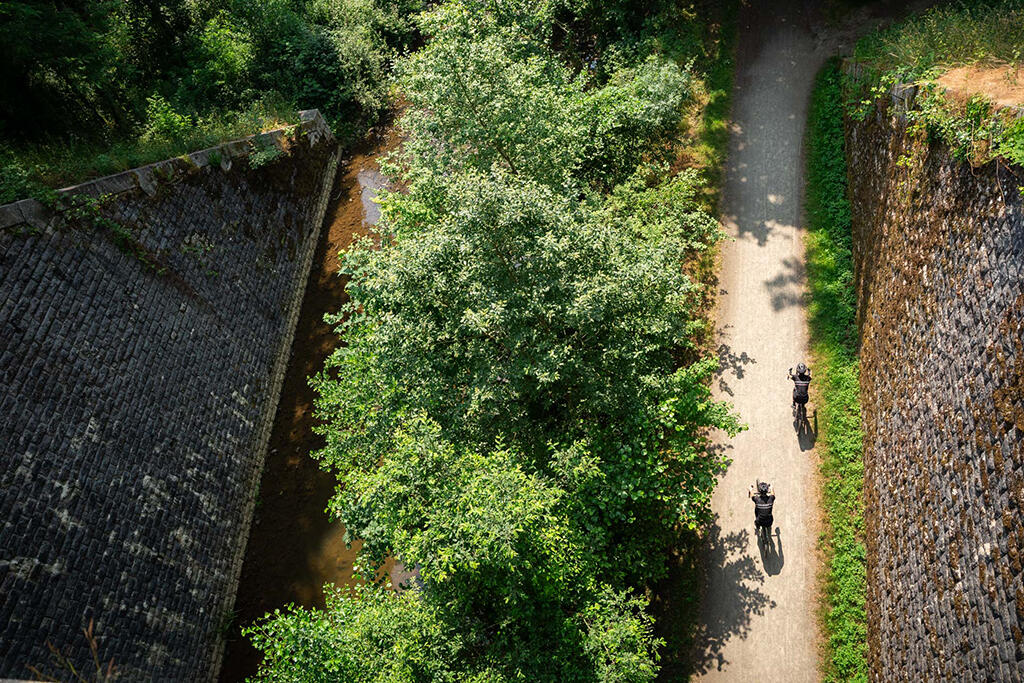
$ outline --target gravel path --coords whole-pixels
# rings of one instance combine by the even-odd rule
[[[697,678],[710,681],[782,681],[789,683],[818,680],[818,630],[816,620],[818,504],[814,431],[798,436],[790,406],[791,384],[786,377],[787,369],[806,358],[807,347],[802,212],[803,162],[801,155],[808,101],[814,76],[825,59],[803,18],[800,2],[751,3],[741,11],[731,141],[722,209],[731,240],[724,248],[717,318],[719,353],[724,369],[714,388],[719,397],[733,402],[749,430],[719,446],[733,459],[711,502],[718,520],[709,537],[708,578],[702,611],[703,635],[696,657]],[[752,503],[746,497],[747,486],[757,478],[773,482],[777,495],[772,545],[760,549],[754,536]],[[815,428],[812,403],[808,415]]]

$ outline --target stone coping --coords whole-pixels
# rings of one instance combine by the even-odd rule
[[[210,166],[212,157],[219,157],[219,167],[225,171],[231,170],[233,159],[245,158],[257,149],[273,146],[280,150],[284,148],[284,140],[298,128],[316,145],[323,141],[334,142],[334,137],[328,125],[317,109],[299,111],[300,123],[279,128],[219,144],[215,146],[60,189],[56,192],[63,197],[82,195],[97,197],[108,195],[117,195],[140,190],[151,196],[155,194],[162,179],[177,178],[195,169]],[[26,199],[0,206],[0,230],[20,225],[27,225],[41,229],[46,228],[55,213],[37,199]]]

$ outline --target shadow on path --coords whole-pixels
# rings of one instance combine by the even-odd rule
[[[804,263],[797,258],[789,257],[782,260],[782,270],[769,280],[764,281],[764,285],[770,294],[773,310],[778,311],[794,306],[806,308],[806,296],[804,285],[806,278],[806,269]]]
[[[793,426],[794,430],[797,434],[799,446],[801,451],[807,451],[813,449],[818,436],[818,425],[816,409],[812,411],[811,419],[805,417],[801,419],[794,410],[794,415]]]
[[[745,639],[749,632],[751,618],[775,607],[775,602],[760,590],[766,577],[749,551],[751,539],[749,529],[723,535],[717,521],[710,529],[706,543],[708,561],[707,574],[720,574],[719,578],[711,584],[721,595],[710,601],[716,608],[712,611],[704,611],[703,622],[695,640],[696,644],[693,661],[693,673],[705,673],[713,669],[721,670],[729,663],[722,654],[725,644],[734,637]]]
[[[738,354],[724,341],[720,341],[716,351],[719,363],[719,367],[715,374],[718,384],[719,390],[733,397],[734,392],[726,380],[726,375],[730,374],[737,379],[742,379],[745,374],[745,365],[757,364],[757,360],[744,351]],[[719,339],[727,339],[729,324],[719,330]]]
[[[768,536],[767,541],[758,540],[758,546],[764,571],[770,576],[774,576],[780,574],[785,562],[781,536],[781,529],[776,527],[775,532],[775,536]]]

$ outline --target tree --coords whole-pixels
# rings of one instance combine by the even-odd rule
[[[294,610],[278,614],[249,633],[268,656],[262,673],[267,680],[392,680],[646,681],[654,677],[657,645],[643,599],[615,591],[596,579],[595,566],[564,511],[566,493],[544,475],[526,473],[509,450],[474,453],[444,441],[437,426],[422,418],[412,418],[396,437],[396,446],[380,466],[351,479],[343,515],[357,525],[369,558],[386,554],[418,570],[418,586],[395,596],[379,586],[364,586],[349,594],[331,590],[325,612]]]
[[[442,175],[461,168],[488,171],[496,164],[515,175],[556,188],[594,186],[608,190],[633,172],[645,153],[674,130],[681,104],[689,95],[691,76],[671,61],[654,59],[616,73],[606,86],[590,89],[584,75],[574,76],[553,54],[520,28],[499,26],[491,14],[474,12],[461,3],[451,3],[426,16],[422,25],[432,41],[400,67],[400,84],[412,107],[400,126],[409,133],[403,160],[414,170],[409,179],[416,181],[425,170]]]
[[[343,257],[351,304],[333,318],[344,343],[313,380],[326,446],[315,455],[340,483],[329,508],[363,544],[366,577],[389,556],[419,570],[419,588],[390,598],[347,597],[321,615],[294,612],[266,622],[267,671],[306,671],[306,656],[328,640],[345,649],[364,610],[418,609],[410,633],[392,634],[376,646],[403,667],[410,642],[435,647],[416,630],[445,635],[447,650],[428,661],[448,667],[427,673],[414,662],[398,680],[647,681],[657,673],[657,646],[639,587],[663,573],[664,551],[679,525],[696,526],[707,519],[709,497],[722,461],[704,448],[707,430],[739,428],[726,406],[711,399],[707,384],[715,359],[703,359],[694,341],[704,326],[697,309],[699,288],[685,274],[684,263],[720,236],[717,223],[696,206],[696,175],[670,176],[651,150],[673,130],[689,86],[687,71],[660,59],[619,70],[600,86],[572,73],[541,43],[486,2],[446,2],[422,23],[432,42],[400,68],[402,89],[412,107],[401,123],[407,144],[385,168],[403,189],[384,193],[377,239],[360,242]],[[527,8],[514,2],[500,7],[516,15]],[[345,671],[354,680],[376,680],[369,674]]]

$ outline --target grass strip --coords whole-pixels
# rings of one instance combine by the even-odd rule
[[[808,126],[807,155],[807,265],[810,294],[811,345],[819,399],[821,438],[818,442],[824,486],[823,501],[827,515],[823,544],[828,568],[823,609],[827,641],[825,681],[867,681],[866,608],[866,554],[863,539],[863,477],[862,438],[859,398],[859,362],[857,351],[856,313],[850,208],[847,196],[846,158],[844,148],[842,83],[838,60],[831,60],[816,78]]]

